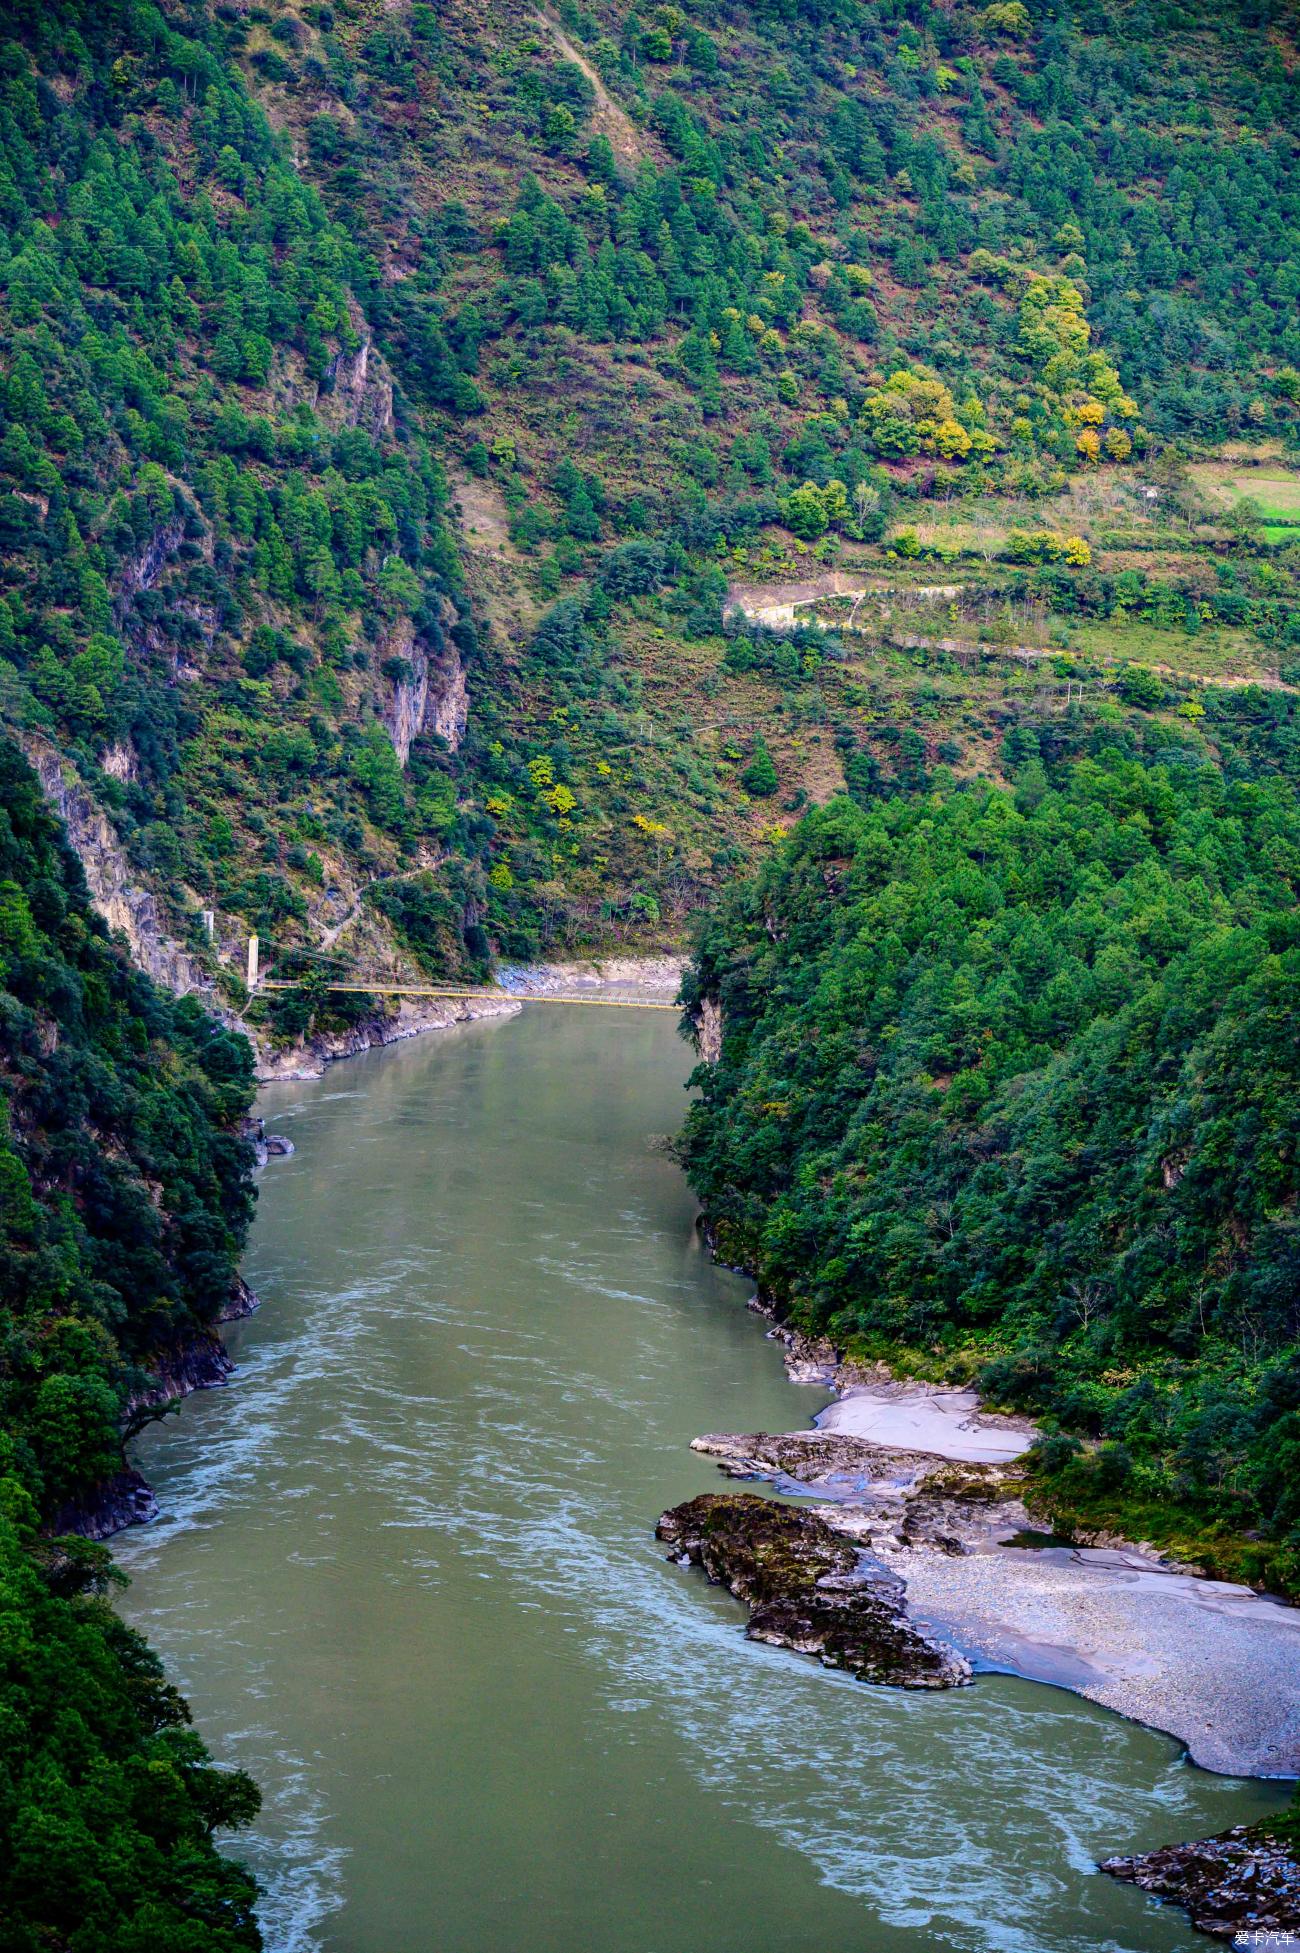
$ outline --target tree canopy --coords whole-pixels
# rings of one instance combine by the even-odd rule
[[[229,1953],[259,1947],[251,1879],[214,1849],[214,1830],[248,1821],[258,1796],[247,1776],[214,1769],[159,1661],[106,1598],[115,1575],[105,1549],[59,1532],[122,1467],[122,1419],[152,1360],[204,1335],[229,1301],[251,1205],[250,1150],[237,1128],[252,1096],[249,1048],[190,1003],[173,1003],[133,968],[88,904],[83,875],[24,760],[9,739],[0,739],[0,1485],[0,1716],[6,1732],[0,1779],[0,1938],[19,1953],[60,1945],[72,1953]]]
[[[1012,790],[980,784],[834,803],[806,817],[782,849],[703,926],[690,994],[719,998],[726,1024],[720,1063],[696,1073],[701,1094],[687,1121],[684,1156],[726,1259],[744,1261],[791,1320],[865,1352],[957,1366],[1000,1401],[1048,1415],[1064,1432],[1103,1443],[1072,1469],[1105,1471],[1135,1499],[1171,1500],[1270,1539],[1259,1561],[1292,1590],[1300,1583],[1300,1520],[1294,1467],[1300,1435],[1300,1077],[1300,810],[1290,781],[1110,728],[1061,730],[1016,738]]]

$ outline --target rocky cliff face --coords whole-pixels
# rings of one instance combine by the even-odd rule
[[[117,581],[116,606],[120,622],[134,597],[154,586],[170,556],[177,550],[185,534],[184,522],[175,520],[160,527],[137,557],[122,569]]]
[[[409,675],[393,681],[392,696],[383,717],[400,766],[406,766],[413,741],[423,729],[428,697],[429,666],[426,652],[416,638],[411,620],[403,618],[385,635],[380,648],[383,662],[401,660]]]
[[[82,863],[93,905],[112,928],[124,933],[133,961],[173,995],[195,994],[215,1014],[230,1020],[206,971],[163,927],[153,893],[135,880],[108,815],[51,745],[38,734],[16,733],[49,801],[65,823],[70,842]],[[469,999],[406,999],[342,1032],[321,1034],[284,1050],[272,1050],[245,1025],[238,1026],[253,1038],[260,1082],[321,1076],[328,1062],[479,1016],[510,1013],[516,1005]],[[452,729],[464,730],[464,678],[456,658],[450,706],[434,694],[427,709],[450,711]]]
[[[709,1064],[716,1064],[721,1056],[723,1028],[721,1003],[717,998],[706,997],[701,1000],[695,1023],[695,1033],[697,1046],[701,1060]]]
[[[19,731],[15,734],[49,801],[65,823],[69,841],[82,862],[92,903],[111,928],[123,932],[134,962],[162,986],[178,996],[198,992],[210,1007],[215,1007],[214,989],[204,969],[164,930],[154,893],[135,879],[110,818],[68,764],[42,736]]]
[[[248,1318],[260,1307],[260,1299],[241,1275],[237,1276],[228,1302],[218,1318],[221,1324]]]
[[[395,681],[384,718],[399,764],[406,766],[412,743],[421,733],[431,732],[442,738],[452,752],[458,751],[467,726],[469,699],[466,677],[457,648],[448,638],[436,652],[416,636],[409,620],[402,619],[387,636],[381,649],[384,659],[401,658],[410,675]]]
[[[51,1532],[56,1535],[71,1534],[94,1540],[103,1540],[132,1525],[148,1523],[158,1515],[158,1507],[154,1493],[141,1473],[133,1467],[124,1466],[119,1472],[87,1491],[76,1501],[63,1508],[51,1521]]]
[[[128,1435],[168,1403],[196,1392],[225,1384],[236,1367],[213,1330],[201,1330],[158,1351],[151,1365],[148,1379],[129,1395],[124,1413]],[[124,1461],[120,1470],[67,1505],[52,1521],[51,1531],[102,1540],[130,1526],[147,1523],[157,1516],[158,1508],[152,1489],[140,1471]],[[259,1298],[242,1277],[237,1277],[227,1304],[218,1320],[223,1323],[248,1317],[259,1305]]]
[[[451,751],[458,751],[467,726],[469,699],[466,678],[459,655],[454,645],[448,645],[439,663],[431,669],[429,688],[424,720],[425,730],[433,732],[443,739]]]
[[[394,381],[384,360],[375,352],[364,316],[355,304],[350,307],[351,325],[360,342],[355,351],[337,353],[330,362],[315,403],[322,418],[331,425],[359,427],[376,440],[393,428]],[[431,659],[429,648],[416,636],[412,621],[404,616],[389,630],[380,647],[381,662],[400,658],[410,675],[391,682],[391,694],[382,715],[400,765],[406,765],[412,743],[425,729],[442,730],[435,720],[444,711],[439,702],[445,688],[436,656]],[[465,717],[461,716],[459,734],[463,734]]]
[[[361,428],[374,439],[390,430],[393,423],[393,383],[385,365],[374,353],[370,338],[364,335],[355,353],[338,353],[327,367],[323,391],[316,404],[324,415]],[[353,307],[353,326],[364,331],[364,322],[358,309]]]
[[[198,1390],[218,1387],[227,1381],[235,1366],[215,1333],[202,1332],[159,1350],[151,1361],[149,1380],[128,1397],[127,1417],[139,1421],[140,1412],[159,1409]]]

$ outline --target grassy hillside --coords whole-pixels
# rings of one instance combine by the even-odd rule
[[[214,1850],[213,1831],[251,1818],[258,1795],[245,1775],[214,1769],[159,1661],[104,1598],[116,1576],[105,1549],[58,1531],[122,1467],[121,1421],[149,1366],[204,1335],[229,1300],[251,1201],[248,1149],[235,1130],[252,1094],[247,1045],[217,1029],[191,1004],[174,1005],[131,967],[88,907],[82,874],[45,807],[36,780],[9,741],[0,739],[0,1284],[4,1297],[0,1361],[0,1720],[5,1732],[0,1784],[0,1939],[15,1952],[136,1953],[143,1945],[183,1953],[228,1953],[261,1945],[252,1914],[253,1882]]]
[[[927,688],[927,646],[1060,652],[1043,676],[1103,685],[1126,660],[1189,675],[1275,678],[1298,662],[1293,568],[1255,553],[1255,531],[1228,527],[1167,451],[1172,440],[1214,444],[1244,429],[1293,453],[1296,333],[1287,294],[1294,272],[1296,80],[1284,15],[1133,8],[1048,21],[1008,8],[542,8],[508,5],[394,13],[358,4],[250,19],[241,61],[330,207],[368,242],[385,281],[384,340],[409,392],[441,430],[469,580],[506,660],[498,731],[512,776],[494,796],[492,928],[532,915],[541,874],[583,911],[582,929],[645,893],[680,914],[765,843],[803,799],[824,797],[893,638],[906,696]],[[728,645],[720,614],[738,589],[827,582],[833,572],[874,592],[846,636]],[[550,849],[525,764],[540,748],[575,799],[562,848]],[[775,756],[780,797],[749,792],[743,773],[759,738]],[[540,613],[582,605],[586,634],[532,642]],[[934,738],[975,767],[982,755],[957,725]],[[536,706],[555,697],[568,710],[549,743]],[[639,551],[610,591],[603,566],[631,544]],[[914,616],[918,587],[949,590]]]

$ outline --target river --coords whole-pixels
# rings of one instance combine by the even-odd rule
[[[1277,1807],[1277,1793],[1194,1770],[1171,1741],[1063,1692],[997,1674],[940,1696],[866,1688],[798,1656],[745,1642],[740,1605],[664,1559],[651,1534],[661,1508],[721,1482],[688,1442],[702,1431],[800,1428],[827,1397],[788,1381],[777,1349],[745,1306],[748,1284],[708,1261],[681,1173],[651,1140],[680,1124],[689,1059],[670,1014],[550,1007],[440,1033],[333,1067],[322,1081],[267,1089],[261,1109],[298,1149],[266,1169],[246,1269],[265,1306],[229,1338],[240,1369],[231,1387],[194,1398],[137,1445],[163,1517],[117,1543],[132,1583],[125,1609],[161,1652],[218,1757],[247,1766],[265,1790],[263,1817],[236,1848],[266,1885],[262,1917],[272,1953],[824,1953],[832,1946],[884,1953],[1157,1953],[1204,1944],[1182,1917],[1093,1872],[1096,1857],[1203,1834]]]

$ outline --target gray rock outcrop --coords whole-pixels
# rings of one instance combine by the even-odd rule
[[[109,817],[71,767],[43,736],[19,730],[14,735],[39,779],[45,797],[64,822],[70,843],[81,860],[92,904],[109,926],[125,935],[133,961],[173,995],[200,993],[211,1008],[214,1004],[213,985],[200,964],[164,928],[154,893],[136,879]]]
[[[672,1548],[672,1557],[701,1567],[710,1581],[722,1585],[751,1608],[747,1637],[819,1657],[825,1665],[846,1669],[860,1680],[909,1688],[936,1689],[963,1685],[971,1681],[971,1668],[962,1655],[920,1631],[908,1618],[901,1580],[869,1559],[855,1542],[832,1530],[816,1513],[754,1496],[703,1494],[662,1514],[655,1536]]]
[[[1195,1927],[1209,1935],[1246,1944],[1246,1936],[1260,1935],[1258,1943],[1269,1944],[1267,1936],[1300,1935],[1300,1857],[1285,1839],[1270,1835],[1267,1825],[1235,1828],[1208,1840],[1162,1848],[1140,1856],[1114,1857],[1101,1861],[1100,1870],[1187,1910]]]
[[[452,752],[458,751],[466,730],[469,705],[467,681],[458,650],[448,637],[435,650],[417,636],[409,619],[401,619],[386,636],[381,648],[384,660],[401,659],[408,675],[395,679],[383,719],[400,765],[406,766],[414,739],[430,731],[442,739]]]

